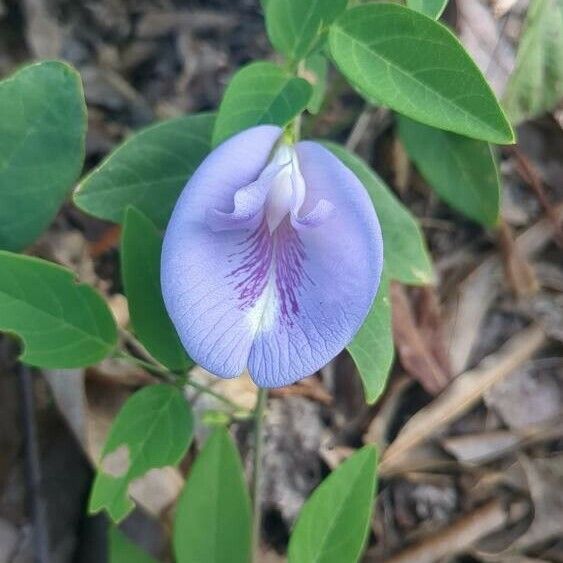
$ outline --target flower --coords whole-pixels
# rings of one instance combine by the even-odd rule
[[[330,152],[318,143],[305,140],[292,145],[285,142],[280,127],[265,125],[243,131],[217,147],[200,165],[180,195],[166,231],[162,252],[161,283],[166,308],[189,355],[205,369],[223,378],[237,377],[247,368],[255,383],[262,387],[276,387],[289,384],[312,374],[325,365],[349,343],[364,321],[377,292],[383,261],[383,248],[380,227],[372,204],[364,187],[355,175]]]

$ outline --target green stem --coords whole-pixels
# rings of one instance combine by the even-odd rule
[[[160,377],[168,383],[179,384],[182,386],[187,385],[199,391],[215,398],[231,408],[232,410],[243,413],[247,412],[246,408],[232,401],[223,395],[206,386],[194,381],[190,379],[184,374],[181,375],[175,374],[155,363],[152,363],[136,357],[124,351],[119,351],[116,356],[139,366]]]
[[[252,488],[253,512],[253,526],[252,533],[253,555],[255,563],[259,563],[260,559],[259,549],[262,518],[261,502],[262,500],[262,460],[264,437],[263,425],[265,409],[267,401],[267,389],[259,388],[258,392],[256,405],[254,411],[254,419],[255,423],[254,430],[254,453],[253,476]]]

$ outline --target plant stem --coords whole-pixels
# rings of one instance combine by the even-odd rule
[[[256,405],[254,411],[254,460],[252,490],[253,510],[253,522],[252,537],[253,555],[255,563],[259,563],[259,551],[262,516],[261,504],[262,498],[262,458],[264,438],[263,426],[265,409],[267,401],[267,389],[259,388],[258,392]]]
[[[232,410],[244,413],[248,412],[246,408],[232,401],[223,395],[204,385],[189,379],[185,374],[179,375],[175,374],[155,363],[149,362],[134,356],[121,350],[117,355],[120,358],[139,366],[160,377],[168,383],[186,385],[190,386],[199,391],[215,398],[231,408]]]

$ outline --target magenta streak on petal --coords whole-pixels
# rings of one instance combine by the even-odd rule
[[[253,307],[266,289],[271,277],[275,275],[275,281],[281,321],[289,326],[293,326],[293,317],[299,313],[298,295],[305,281],[313,283],[303,268],[306,257],[303,244],[296,230],[292,226],[287,217],[272,234],[269,230],[267,222],[264,218],[258,228],[241,243],[243,247],[240,251],[229,256],[229,261],[242,260],[239,266],[232,270],[228,276],[234,278],[239,301],[239,309],[246,310]]]

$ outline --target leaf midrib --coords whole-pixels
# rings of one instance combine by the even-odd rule
[[[63,317],[58,317],[47,311],[43,310],[19,297],[16,297],[9,293],[4,289],[0,289],[0,296],[3,295],[15,302],[20,303],[27,307],[44,315],[50,319],[57,321],[65,327],[71,327],[79,334],[86,337],[90,340],[92,340],[102,344],[106,348],[111,348],[111,344],[107,341],[100,338],[99,335],[94,336],[93,334],[85,331],[84,329],[69,322]],[[20,331],[15,331],[22,336],[25,341],[25,333]],[[75,291],[79,291],[81,284],[77,284]],[[6,326],[5,330],[15,330],[13,328]],[[94,323],[98,326],[97,322]],[[7,304],[10,304],[9,300]]]
[[[319,549],[317,554],[311,563],[318,563],[322,561],[321,557],[325,552],[325,548],[327,539],[331,534],[340,515],[344,510],[345,503],[347,502],[353,490],[353,486],[359,478],[368,460],[368,456],[366,454],[366,458],[359,466],[355,478],[353,482],[347,481],[352,484],[347,490],[345,495],[339,506],[330,523],[325,529],[325,533],[322,535],[322,539],[319,543]]]
[[[371,49],[367,44],[365,45],[350,34],[345,32],[343,28],[334,25],[333,30],[333,34],[339,34],[344,38],[348,40],[352,43],[352,47],[360,48],[381,61],[389,67],[396,70],[405,77],[415,82],[423,88],[431,92],[443,103],[461,112],[468,118],[482,126],[485,130],[493,133],[498,136],[499,130],[490,127],[487,123],[455,103],[427,84],[421,81],[413,75],[390,59],[388,59]]]

